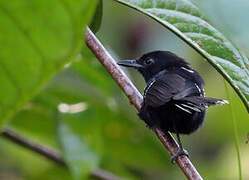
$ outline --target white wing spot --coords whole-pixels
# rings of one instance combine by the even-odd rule
[[[203,89],[202,88],[203,92],[203,96],[205,97],[205,90]]]
[[[175,106],[184,111],[190,114],[191,114],[193,113],[188,110],[180,106],[181,105],[174,104]]]
[[[191,73],[194,73],[194,71],[186,68],[184,67],[182,67],[180,68]]]
[[[201,93],[201,90],[199,86],[195,83],[196,88],[198,89],[199,93]]]
[[[144,98],[146,98],[146,95],[148,91],[151,87],[156,81],[155,78],[145,89],[144,94]]]
[[[187,108],[191,109],[197,112],[201,112],[198,108],[186,105],[187,104],[181,104],[181,105],[186,107]]]

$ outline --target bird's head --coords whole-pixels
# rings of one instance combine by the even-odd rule
[[[118,62],[119,65],[128,67],[132,67],[136,69],[142,74],[146,81],[147,81],[151,78],[156,74],[163,70],[169,70],[174,69],[180,67],[184,67],[189,68],[188,63],[183,59],[168,51],[155,51],[148,53],[143,55],[143,56],[136,60],[125,60]]]

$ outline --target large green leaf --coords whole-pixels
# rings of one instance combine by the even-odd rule
[[[0,80],[1,84],[0,93],[0,125],[2,125],[4,120],[8,119],[28,100],[37,93],[46,82],[59,70],[63,68],[65,64],[69,62],[73,56],[79,52],[81,46],[84,28],[90,20],[95,8],[97,1],[83,0],[76,1],[70,0],[53,0],[49,1],[25,0],[21,1],[17,0],[11,1],[1,1],[0,4],[0,65]]]
[[[118,2],[135,9],[154,19],[170,30],[187,43],[204,57],[217,71],[221,73],[224,78],[231,84],[242,100],[249,111],[249,62],[246,56],[237,49],[232,43],[210,24],[207,21],[202,15],[197,6],[187,0],[115,0]]]

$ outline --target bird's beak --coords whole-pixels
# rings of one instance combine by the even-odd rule
[[[139,68],[143,68],[144,67],[140,64],[136,62],[138,61],[134,60],[124,60],[120,61],[116,64],[127,67],[131,67],[139,69]]]

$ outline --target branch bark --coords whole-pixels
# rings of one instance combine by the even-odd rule
[[[39,154],[56,163],[66,168],[67,168],[67,166],[60,153],[57,151],[53,149],[37,143],[31,140],[26,137],[22,136],[14,131],[7,128],[3,129],[3,130],[0,135],[6,139],[7,139],[21,146]],[[96,169],[95,171],[91,173],[91,177],[102,180],[123,180],[125,179],[116,176],[111,173],[101,169]]]
[[[130,103],[134,105],[138,111],[140,110],[143,99],[142,95],[139,92],[130,80],[116,63],[115,61],[101,43],[92,32],[87,26],[87,28],[85,38],[86,43],[89,48],[109,73],[126,95],[130,101]],[[185,156],[180,156],[176,162],[189,180],[202,180],[202,178],[198,172],[189,159]],[[152,129],[158,138],[171,155],[175,154],[177,151],[179,147],[178,145],[170,133],[164,133],[159,129],[155,128],[153,129]]]

